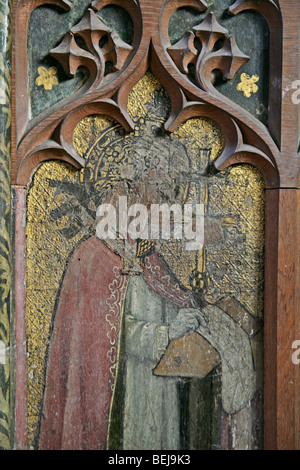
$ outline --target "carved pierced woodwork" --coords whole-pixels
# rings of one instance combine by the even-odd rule
[[[81,21],[71,29],[56,48],[50,51],[50,54],[60,62],[69,76],[74,76],[81,65],[88,69],[91,83],[90,88],[99,87],[105,74],[106,64],[111,63],[111,71],[114,72],[121,70],[133,48],[122,40],[121,38],[103,23],[96,15],[93,10],[89,9]],[[83,44],[79,45],[79,39],[83,40]]]
[[[14,135],[12,161],[12,181],[14,185],[27,187],[36,168],[44,161],[57,159],[71,163],[76,168],[84,167],[85,161],[76,151],[73,144],[73,133],[78,122],[88,115],[101,114],[111,117],[120,123],[127,132],[133,130],[135,125],[127,111],[128,96],[133,87],[149,68],[170,95],[171,109],[164,131],[171,133],[182,123],[193,117],[208,117],[218,124],[224,134],[224,150],[214,165],[218,171],[234,164],[249,163],[257,167],[265,178],[267,191],[266,216],[265,336],[266,364],[265,396],[266,448],[299,448],[299,428],[297,418],[299,376],[290,363],[290,344],[300,330],[296,298],[298,265],[297,250],[297,222],[294,215],[299,205],[299,156],[298,110],[291,100],[291,81],[299,79],[299,40],[298,35],[300,16],[298,0],[235,0],[227,13],[236,17],[250,11],[259,13],[267,20],[270,36],[269,81],[269,116],[267,125],[262,124],[256,117],[220,93],[214,85],[214,72],[220,72],[222,79],[230,81],[250,58],[237,47],[237,38],[230,36],[226,28],[219,24],[204,0],[125,0],[93,0],[80,21],[75,24],[55,48],[49,51],[49,55],[61,65],[68,76],[74,76],[80,66],[88,70],[88,78],[78,90],[32,119],[30,111],[28,70],[29,57],[27,42],[31,13],[40,6],[52,5],[66,11],[73,7],[70,0],[15,0],[14,41]],[[132,19],[134,30],[132,43],[128,44],[100,20],[96,13],[112,3],[125,9]],[[204,20],[185,33],[175,44],[171,44],[168,28],[172,14],[185,5],[205,15]],[[296,412],[287,412],[289,404]],[[278,400],[283,389],[282,403]]]
[[[168,48],[169,53],[181,73],[189,75],[191,66],[195,68],[194,72],[196,84],[203,90],[208,91],[211,87],[211,74],[215,68],[221,69],[224,79],[228,80],[232,79],[239,68],[250,59],[240,51],[234,38],[229,36],[229,32],[217,22],[213,13],[210,13],[201,24],[194,27],[192,31],[187,32],[176,44]]]
[[[134,0],[130,0],[123,6],[131,16],[135,27],[134,39],[132,45],[126,43],[100,20],[96,12],[107,5],[109,1],[93,2],[80,22],[72,27],[57,47],[48,52],[63,66],[67,75],[74,76],[79,67],[83,66],[88,70],[89,78],[78,91],[32,120],[28,120],[29,112],[28,94],[20,73],[16,74],[16,86],[18,101],[16,120],[16,133],[18,148],[13,170],[14,180],[17,184],[26,185],[37,165],[42,161],[53,158],[58,158],[70,162],[77,168],[85,164],[76,152],[72,142],[73,131],[79,120],[91,114],[105,114],[114,118],[128,131],[135,127],[127,111],[128,95],[133,86],[150,67],[171,96],[172,110],[166,125],[166,131],[171,132],[181,123],[190,117],[203,116],[214,119],[224,131],[225,141],[224,151],[216,163],[218,170],[232,164],[241,162],[254,163],[265,176],[268,188],[278,185],[278,175],[277,168],[280,152],[269,131],[252,115],[223,96],[213,85],[212,72],[219,70],[224,80],[231,80],[239,69],[249,58],[238,48],[235,38],[229,35],[228,31],[218,23],[213,13],[208,13],[202,22],[189,31],[175,44],[171,45],[168,36],[168,24],[173,13],[178,7],[176,2],[159,0],[150,6],[142,0],[139,5]],[[70,2],[57,0],[44,2],[31,2],[30,7],[23,0],[17,4],[17,18],[23,19],[25,13],[27,26],[23,33],[19,29],[20,45],[16,53],[16,60],[24,72],[27,59],[26,39],[31,10],[42,4],[54,4],[65,9],[71,7]],[[248,2],[235,2],[229,10],[234,15],[248,9],[254,9],[268,15],[267,2]],[[205,2],[185,1],[180,6],[190,6],[202,12],[207,9]],[[272,16],[280,14],[277,6],[272,2]]]

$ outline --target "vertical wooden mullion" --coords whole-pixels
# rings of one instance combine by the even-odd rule
[[[294,189],[276,189],[266,191],[266,242],[265,307],[265,449],[292,450],[298,447],[298,391],[297,366],[292,361],[292,344],[296,340],[299,329],[299,316],[297,310],[296,295],[297,271],[296,254],[299,248],[297,244],[297,215],[296,217],[298,191]]]
[[[266,195],[265,244],[265,285],[264,300],[265,304],[264,321],[264,449],[269,450],[276,449],[277,422],[276,417],[277,391],[276,385],[277,357],[277,297],[275,294],[277,290],[278,243],[278,205],[279,195],[278,190],[272,190],[268,189]]]
[[[296,330],[295,277],[296,231],[295,219],[296,203],[296,191],[291,189],[280,189],[279,194],[278,257],[277,292],[278,297],[277,312],[277,346],[278,350],[277,361],[277,390],[278,396],[277,419],[277,449],[290,450],[295,449],[295,389],[296,367],[292,361],[292,344],[295,339]]]
[[[22,188],[16,188],[15,217],[15,343],[16,341],[15,355],[15,438],[17,450],[26,450],[27,444],[27,359],[26,336],[26,198],[27,190]]]

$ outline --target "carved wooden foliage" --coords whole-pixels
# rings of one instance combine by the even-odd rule
[[[80,66],[84,66],[88,69],[92,88],[100,85],[105,73],[106,64],[111,63],[113,72],[121,70],[133,48],[126,43],[100,20],[92,9],[88,9],[81,21],[71,29],[70,33],[66,34],[61,43],[49,53],[60,62],[68,75],[74,76]],[[81,45],[78,44],[81,39]]]
[[[210,79],[212,71],[217,67],[222,71],[223,78],[227,80],[232,79],[239,68],[250,59],[240,51],[233,37],[230,37],[228,31],[217,22],[213,13],[210,13],[201,24],[194,27],[192,31],[187,32],[176,44],[168,48],[169,53],[177,67],[183,74],[190,75],[190,65],[195,65],[195,80],[198,86],[204,90],[208,90],[212,88],[212,84]]]
[[[278,163],[281,153],[276,143],[276,124],[271,120],[268,129],[249,113],[219,93],[213,85],[212,72],[217,69],[221,72],[223,80],[231,80],[242,65],[250,59],[238,47],[234,38],[217,21],[212,13],[208,13],[202,22],[189,31],[175,44],[171,45],[168,34],[168,27],[171,16],[179,7],[190,6],[203,13],[207,7],[205,1],[185,0],[179,4],[176,0],[156,0],[152,2],[129,0],[125,2],[118,0],[112,2],[125,8],[131,17],[135,28],[132,45],[127,44],[110,28],[101,21],[96,12],[110,4],[110,0],[93,1],[83,17],[64,37],[58,46],[48,53],[59,62],[69,76],[73,76],[81,65],[86,67],[90,77],[81,89],[32,120],[28,120],[27,86],[22,77],[22,72],[27,73],[28,52],[26,44],[30,13],[38,6],[52,3],[65,9],[73,7],[68,0],[34,0],[28,8],[26,0],[21,0],[17,5],[16,19],[24,22],[24,14],[27,27],[19,32],[16,54],[16,99],[18,103],[16,121],[17,153],[13,163],[13,181],[25,186],[37,165],[44,160],[57,158],[70,162],[77,167],[84,166],[84,161],[73,148],[73,132],[76,125],[83,117],[93,114],[103,114],[113,117],[128,131],[133,129],[134,124],[127,112],[127,100],[131,89],[150,67],[170,95],[172,107],[169,118],[165,125],[166,131],[171,132],[184,121],[195,116],[209,117],[217,122],[223,130],[225,143],[223,152],[215,164],[218,170],[237,162],[247,162],[256,165],[264,175],[268,187],[278,185]],[[259,2],[252,0],[237,0],[230,8],[230,12],[235,15],[249,9],[255,10],[264,15],[269,22],[271,34],[275,25],[280,23],[280,13],[276,0],[263,0]],[[275,71],[271,56],[270,67]],[[274,138],[269,131],[274,130]]]

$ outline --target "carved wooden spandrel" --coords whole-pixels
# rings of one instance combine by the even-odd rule
[[[77,154],[72,144],[72,133],[78,121],[88,115],[104,112],[117,120],[128,130],[134,127],[127,111],[128,95],[133,86],[144,74],[149,66],[171,96],[172,108],[166,128],[170,133],[182,122],[190,117],[203,116],[214,119],[223,129],[226,141],[224,152],[216,163],[218,169],[240,162],[252,163],[260,169],[271,187],[277,184],[276,168],[279,152],[267,129],[250,114],[220,94],[211,83],[211,71],[220,69],[224,80],[232,79],[241,66],[249,60],[238,47],[234,38],[217,21],[212,12],[205,14],[207,7],[206,2],[189,1],[179,6],[191,6],[205,15],[203,21],[184,36],[177,44],[171,45],[168,38],[168,28],[171,16],[178,7],[177,2],[160,0],[151,5],[151,9],[147,3],[130,1],[122,5],[131,16],[134,26],[134,37],[131,45],[126,43],[100,20],[96,13],[111,2],[93,2],[79,23],[73,26],[58,45],[49,52],[63,67],[67,74],[74,75],[80,66],[85,66],[89,72],[88,79],[77,92],[26,123],[26,93],[16,93],[25,111],[16,114],[17,160],[13,165],[13,174],[18,173],[18,184],[26,185],[34,169],[39,162],[53,158],[60,158],[80,168],[84,163]],[[253,6],[241,4],[237,8],[231,8],[231,13],[235,14]],[[24,21],[24,2],[19,2],[17,16]],[[72,7],[68,2],[54,2],[65,8]],[[27,25],[31,14],[26,8],[26,19]],[[23,64],[29,55],[24,49]],[[30,12],[37,6],[34,2],[30,7]],[[17,90],[22,87],[17,78]]]

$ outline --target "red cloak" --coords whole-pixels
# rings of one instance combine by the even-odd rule
[[[43,450],[55,450],[59,449],[70,450],[97,450],[106,449],[109,417],[116,371],[118,347],[121,327],[122,309],[129,275],[122,273],[122,261],[120,257],[97,238],[90,238],[79,245],[73,253],[63,281],[53,327],[48,357],[46,381],[40,431],[39,448]],[[160,256],[154,253],[145,259],[144,277],[153,290],[182,307],[192,307],[191,292],[181,288],[171,274]]]

